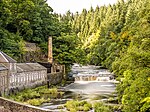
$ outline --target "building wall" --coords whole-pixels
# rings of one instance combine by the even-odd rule
[[[33,86],[44,83],[45,81],[46,83],[47,77],[47,70],[45,69],[46,70],[32,71],[26,71],[14,73],[13,72],[10,76],[10,84],[9,88],[12,89],[10,88],[15,88],[28,87]]]
[[[48,76],[47,74],[47,70],[44,66],[43,68],[39,66],[38,67],[35,63],[35,66],[31,64],[25,67],[24,65],[20,66],[20,68],[15,68],[19,66],[19,65],[17,66],[16,63],[2,63],[6,66],[10,65],[12,67],[8,68],[8,71],[0,71],[0,90],[2,94],[6,93],[7,94],[11,93],[15,93],[26,88],[31,88],[46,84],[47,84],[47,81],[50,84],[56,84],[61,82],[64,76],[63,77],[65,70],[64,72],[65,68],[64,66],[57,67],[51,67],[54,69],[52,73],[48,73]],[[31,69],[27,69],[28,66]],[[39,69],[37,68],[39,67]]]
[[[3,70],[1,71],[0,72],[0,93],[1,95],[6,93],[8,90],[8,84],[9,86],[8,77],[8,71],[7,70]]]

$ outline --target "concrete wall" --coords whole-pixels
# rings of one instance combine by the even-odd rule
[[[46,109],[42,109],[34,106],[28,105],[27,105],[20,103],[10,100],[9,100],[5,98],[0,97],[0,104],[1,108],[0,108],[0,112],[3,112],[1,110],[8,110],[4,112],[53,112],[50,110]]]

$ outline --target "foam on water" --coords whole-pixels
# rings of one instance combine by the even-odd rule
[[[78,80],[80,81],[75,81],[75,82],[68,85],[69,86],[64,87],[65,94],[63,96],[60,100],[56,99],[53,101],[47,104],[44,104],[40,107],[44,108],[51,109],[56,112],[61,110],[59,110],[58,111],[57,106],[63,105],[66,101],[74,99],[82,100],[93,101],[105,101],[107,100],[109,96],[113,96],[112,93],[115,92],[116,87],[115,85],[116,81],[114,80],[100,81],[96,80],[92,81],[86,81]],[[78,75],[76,74],[82,72],[86,72],[90,71],[90,73],[94,72],[98,73],[99,72],[105,72],[108,70],[104,69],[97,69],[100,67],[94,66],[82,66],[84,67],[78,66],[76,64],[76,66],[72,68],[72,76],[76,77]],[[66,111],[65,109],[64,111]]]

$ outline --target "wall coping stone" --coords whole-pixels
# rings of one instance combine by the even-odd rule
[[[11,100],[6,98],[0,97],[0,106],[5,108],[6,109],[10,109],[13,107],[9,107],[11,103],[11,106],[15,105],[13,106],[18,106],[19,109],[14,111],[10,110],[13,112],[17,112],[15,111],[19,112],[23,112],[20,110],[18,110],[22,108],[23,109],[29,109],[24,111],[27,112],[32,112],[33,109],[33,112],[52,112],[52,110],[46,109],[45,109],[38,107],[26,104],[25,104]]]

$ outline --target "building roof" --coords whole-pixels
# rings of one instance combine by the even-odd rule
[[[0,51],[0,62],[3,63],[15,63],[18,62],[6,54],[4,52]]]
[[[0,63],[0,71],[5,70],[7,70],[7,68],[3,65]]]
[[[34,71],[47,70],[45,67],[37,63],[17,63],[17,72],[30,71]]]

